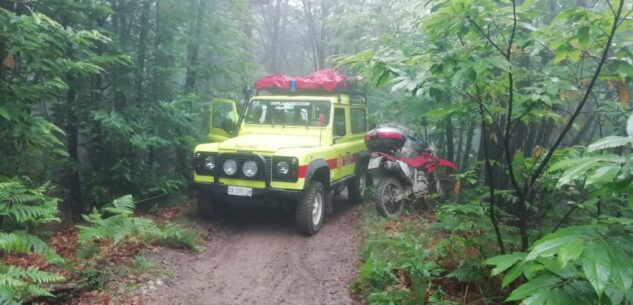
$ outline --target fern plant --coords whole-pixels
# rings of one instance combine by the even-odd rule
[[[57,209],[58,199],[45,195],[49,188],[48,184],[35,187],[30,187],[17,180],[0,181],[0,219],[2,231],[0,231],[0,254],[7,255],[18,253],[39,255],[44,258],[50,263],[55,264],[62,263],[63,259],[40,238],[30,233],[36,226],[59,220],[57,216]],[[24,268],[0,263],[0,304],[17,304],[26,299],[38,296],[52,296],[43,285],[64,280],[62,276],[46,272],[33,267]]]
[[[0,216],[2,223],[4,229],[15,227],[22,227],[28,229],[38,225],[60,220],[57,216],[58,210],[58,198],[49,197],[45,194],[49,189],[49,185],[45,184],[34,188],[28,187],[18,180],[12,180],[8,181],[0,181]]]
[[[4,305],[21,304],[25,300],[34,297],[54,297],[44,286],[53,283],[63,281],[65,277],[51,273],[42,271],[32,267],[26,268],[3,264],[0,264],[0,304]]]
[[[197,235],[182,230],[172,224],[168,224],[160,228],[152,219],[134,216],[135,203],[132,196],[126,195],[115,200],[100,210],[95,210],[91,213],[83,216],[88,225],[78,225],[79,232],[78,237],[78,242],[86,247],[91,247],[95,241],[104,240],[109,240],[115,245],[129,238],[134,238],[142,241],[148,243],[156,242],[161,243],[166,243],[183,246],[193,250],[197,250],[195,243]]]

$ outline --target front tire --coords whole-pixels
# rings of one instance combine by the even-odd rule
[[[396,179],[392,177],[384,177],[379,183],[375,193],[375,205],[378,212],[382,215],[388,218],[396,218],[400,216],[404,209],[403,190],[401,183]]]
[[[311,181],[303,192],[298,204],[296,212],[296,225],[299,232],[304,235],[311,236],[317,233],[321,228],[323,223],[326,205],[327,196],[324,187],[322,183],[317,181]]]

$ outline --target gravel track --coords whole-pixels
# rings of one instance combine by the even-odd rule
[[[164,285],[155,291],[149,304],[185,304],[189,305],[204,304],[220,305],[247,304],[338,305],[357,304],[350,296],[347,286],[354,277],[359,263],[359,240],[357,229],[359,214],[358,207],[348,204],[347,196],[334,198],[335,210],[318,234],[312,237],[304,237],[295,232],[293,214],[281,210],[261,208],[237,208],[220,221],[200,223],[202,227],[209,230],[210,238],[201,245],[205,250],[198,255],[174,250],[166,250],[158,255],[158,260],[163,263],[170,274]]]

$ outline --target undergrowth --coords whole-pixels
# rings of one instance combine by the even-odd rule
[[[50,291],[51,285],[71,281],[76,284],[78,289],[96,289],[103,288],[110,274],[113,273],[112,268],[104,268],[104,264],[116,267],[118,262],[124,265],[130,261],[137,264],[140,269],[149,268],[149,262],[133,258],[144,249],[153,245],[173,247],[197,251],[198,232],[174,223],[135,215],[136,206],[132,196],[125,196],[117,199],[99,210],[95,209],[89,215],[83,215],[85,222],[68,231],[60,234],[76,233],[76,239],[66,235],[61,243],[77,243],[73,245],[50,244],[41,234],[47,231],[43,226],[59,221],[57,214],[58,199],[48,196],[49,186],[45,184],[40,186],[29,185],[28,181],[9,180],[0,182],[0,304],[15,304],[55,297]],[[63,257],[56,252],[56,247],[70,252]]]
[[[350,286],[351,290],[359,294],[371,305],[456,304],[489,304],[495,297],[495,292],[487,286],[487,271],[480,262],[481,255],[479,242],[486,242],[473,237],[483,228],[477,228],[477,222],[472,220],[472,213],[479,216],[483,215],[481,211],[471,211],[467,217],[471,220],[460,219],[460,213],[449,209],[455,206],[439,207],[436,212],[420,211],[411,208],[406,215],[396,220],[389,220],[379,217],[371,205],[366,205],[362,211],[361,231],[363,236],[362,264],[359,275]]]

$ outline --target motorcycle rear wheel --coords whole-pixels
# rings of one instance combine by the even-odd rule
[[[392,177],[385,177],[380,180],[375,192],[375,207],[380,214],[388,218],[396,218],[400,216],[404,209],[405,202],[403,199],[403,188],[400,181]]]

